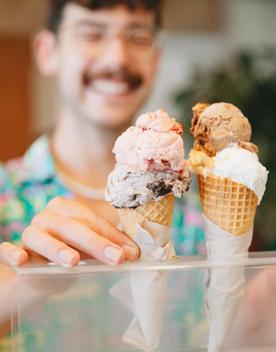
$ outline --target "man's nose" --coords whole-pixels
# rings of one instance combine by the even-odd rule
[[[132,60],[130,51],[128,50],[127,45],[120,37],[116,37],[111,40],[106,45],[101,55],[101,63],[107,64],[116,67],[128,66],[131,61]]]

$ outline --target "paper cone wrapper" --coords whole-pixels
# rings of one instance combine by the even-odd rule
[[[258,200],[256,195],[253,191],[246,187],[227,178],[218,177],[214,175],[205,176],[199,173],[197,176],[202,210],[205,216],[220,228],[231,234],[239,236],[247,232],[252,228],[255,216]]]
[[[205,231],[208,260],[213,264],[212,268],[208,270],[206,282],[206,309],[209,325],[209,337],[208,352],[220,352],[223,345],[228,334],[237,311],[239,307],[245,284],[244,269],[243,265],[235,265],[241,258],[248,257],[248,250],[252,240],[253,226],[258,200],[256,194],[246,187],[227,178],[218,177],[214,175],[206,175],[198,174],[197,176],[202,210],[204,214]]]
[[[168,227],[171,226],[174,206],[174,194],[169,194],[157,200],[151,201],[147,203],[136,208],[126,208],[118,209],[121,224],[123,231],[133,238],[136,232],[136,225],[146,220]]]
[[[248,256],[248,249],[251,243],[253,227],[241,236],[236,236],[226,231],[221,229],[214,224],[204,215],[207,250],[208,258],[213,267],[207,271],[206,286],[206,309],[209,326],[209,337],[208,352],[217,352],[221,351],[224,341],[230,330],[241,301],[244,291],[245,278],[243,265],[236,265],[239,261]]]
[[[110,291],[111,295],[115,297],[133,313],[133,318],[123,337],[123,341],[139,348],[145,351],[152,351],[159,346],[163,322],[163,314],[165,301],[167,282],[167,272],[154,270],[145,271],[137,269],[115,285]],[[144,216],[140,217],[141,212],[130,211],[129,214],[131,218],[129,221],[126,215],[129,212],[123,212],[122,220],[124,220],[123,229],[130,235],[140,248],[141,253],[140,257],[140,261],[166,261],[175,257],[175,253],[171,241],[170,227],[149,220],[145,220]],[[136,223],[131,223],[136,219]],[[151,213],[148,208],[147,212]]]

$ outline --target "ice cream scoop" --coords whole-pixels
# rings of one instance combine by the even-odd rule
[[[108,184],[106,191],[106,197],[107,201],[112,202],[113,206],[120,208],[135,208],[148,202],[156,199],[170,193],[177,197],[182,198],[189,187],[190,181],[190,172],[185,169],[181,173],[172,171],[173,170],[147,172],[141,171],[132,172],[128,167],[121,165],[117,165],[113,172],[109,175]]]
[[[260,203],[264,193],[267,180],[268,170],[259,162],[257,154],[240,147],[237,143],[227,145],[229,146],[220,151],[213,157],[209,157],[206,153],[192,149],[189,156],[190,164],[196,174],[201,174],[205,177],[211,174],[223,178],[228,178],[252,190],[256,195],[258,199],[258,204]]]
[[[242,185],[248,188],[254,192],[258,198],[259,204],[264,193],[267,180],[267,171],[258,160],[257,152],[258,150],[257,146],[250,142],[251,134],[251,126],[248,120],[237,107],[232,104],[226,103],[217,103],[210,105],[199,103],[193,109],[194,115],[192,121],[192,126],[191,131],[195,139],[194,146],[190,153],[189,159],[192,169],[197,173],[205,176],[212,175],[229,179]]]
[[[193,107],[193,114],[191,132],[194,138],[195,138],[194,149],[198,150],[202,150],[210,156],[214,156],[219,151],[225,148],[231,143],[236,143],[245,149],[257,152],[258,150],[254,144],[250,143],[251,133],[251,126],[248,120],[238,108],[232,104],[222,102],[209,105],[200,103]]]
[[[156,111],[141,115],[137,120],[135,125],[128,128],[117,140],[113,149],[116,160],[116,167],[109,176],[106,191],[106,199],[111,202],[116,208],[135,208],[157,199],[170,193],[178,197],[183,197],[189,186],[191,177],[190,173],[187,169],[184,159],[184,148],[182,136],[183,130],[182,126],[173,119],[163,110]]]
[[[137,119],[136,125],[129,128],[118,138],[113,149],[118,164],[127,166],[134,171],[139,171],[160,170],[171,169],[175,171],[180,171],[183,169],[184,151],[183,141],[181,135],[183,131],[182,127],[164,111],[160,110],[155,112],[142,115]]]
[[[181,125],[168,115],[168,113],[163,110],[157,110],[156,112],[152,112],[144,114],[139,117],[136,122],[136,126],[143,128],[141,129],[149,130],[149,129],[154,131],[161,132],[166,132],[173,131],[179,134],[183,134],[183,129]]]
[[[260,163],[256,154],[242,148],[238,147],[238,144],[233,144],[217,153],[214,159],[214,166],[206,170],[214,175],[230,179],[236,182],[245,186],[253,191],[257,196],[259,205],[261,201],[265,190],[267,179],[268,172],[264,166]]]

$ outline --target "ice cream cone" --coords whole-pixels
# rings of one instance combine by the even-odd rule
[[[171,236],[171,226],[174,204],[174,196],[182,198],[189,188],[191,177],[184,161],[184,146],[182,137],[183,127],[164,111],[158,111],[141,115],[136,121],[135,125],[130,127],[117,138],[113,150],[116,160],[116,166],[109,176],[106,191],[106,200],[112,203],[118,210],[121,223],[121,229],[130,236],[140,249],[140,262],[150,262],[169,261],[175,257]],[[133,318],[122,340],[144,351],[152,351],[156,349],[160,342],[163,320],[163,313],[166,302],[167,272],[156,270],[143,271],[137,270],[132,270],[129,275],[115,286],[112,291],[113,296],[120,300],[133,314]]]
[[[224,178],[213,175],[205,176],[201,174],[197,174],[198,183],[201,203],[201,206],[204,213],[212,222],[220,228],[234,235],[238,236],[242,235],[252,228],[258,202],[258,198],[254,192],[248,188],[227,178]]]
[[[164,226],[171,226],[174,204],[174,195],[170,193],[167,195],[159,199],[160,200],[151,201],[145,204],[134,209],[132,208],[123,208],[118,210],[121,223],[124,232],[126,232],[130,237],[134,237],[136,229],[136,224],[144,220],[146,220],[154,222]]]
[[[226,262],[236,262],[241,259],[248,257],[248,250],[252,240],[253,226],[256,210],[262,199],[267,178],[267,171],[260,163],[257,156],[258,150],[257,146],[250,142],[252,129],[249,121],[238,108],[231,104],[222,102],[210,105],[198,104],[193,108],[193,114],[191,132],[195,139],[194,146],[190,153],[190,165],[197,176],[204,223],[208,261],[214,264],[207,270],[206,283],[206,310],[209,326],[209,333],[208,352],[218,352],[222,351],[225,340],[232,325],[244,292],[245,280],[244,267],[240,265],[234,266]]]

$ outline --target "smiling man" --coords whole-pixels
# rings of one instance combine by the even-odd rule
[[[117,219],[116,211],[104,201],[104,191],[107,176],[114,166],[113,145],[117,137],[131,123],[137,112],[149,95],[158,65],[160,51],[157,40],[160,21],[161,0],[53,0],[50,9],[47,28],[35,37],[34,48],[39,69],[44,76],[56,77],[59,89],[60,108],[54,133],[49,137],[44,136],[37,140],[22,158],[11,161],[0,168],[0,262],[16,265],[23,264],[35,253],[60,265],[68,267],[75,266],[83,255],[94,257],[108,264],[117,264],[126,259],[133,261],[139,257],[139,249],[125,234],[116,229]],[[243,313],[247,319],[240,319],[236,330],[243,337],[253,336],[258,329],[265,327],[265,332],[273,335],[275,329],[272,324],[259,326],[258,316],[275,317],[275,269],[272,268],[253,280],[247,288],[246,295],[248,304]],[[178,253],[193,254],[204,250],[204,238],[201,226],[201,218],[192,203],[185,205],[176,203],[174,222],[175,245]],[[8,330],[10,315],[9,305],[12,287],[6,286],[15,273],[4,271],[0,269],[0,336]],[[25,306],[32,306],[34,301],[42,297],[25,297]],[[31,350],[41,351],[31,339]],[[16,247],[16,242],[22,242],[27,250]]]
[[[40,72],[47,77],[56,77],[58,85],[60,108],[54,133],[49,137],[43,136],[32,145],[23,158],[10,162],[0,169],[2,182],[0,187],[1,201],[0,231],[4,241],[0,246],[0,255],[3,261],[12,264],[23,264],[31,253],[36,253],[61,265],[68,266],[76,265],[84,253],[109,264],[120,263],[125,259],[136,260],[139,255],[139,249],[127,236],[116,229],[118,220],[116,211],[104,201],[104,192],[107,176],[114,166],[113,146],[116,139],[132,122],[138,110],[149,96],[158,67],[160,52],[158,37],[161,21],[161,0],[81,0],[69,1],[53,0],[51,4],[46,29],[38,33],[34,41],[34,50]],[[193,254],[204,248],[204,238],[199,215],[191,206],[185,219],[182,205],[177,204],[174,227],[178,240],[178,252]],[[14,243],[21,240],[28,251],[15,247]]]

